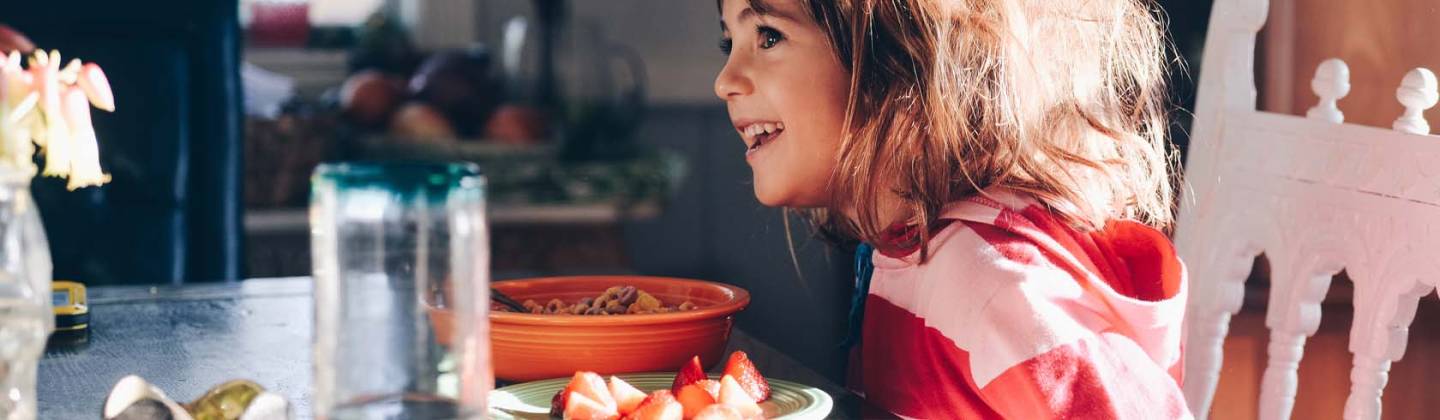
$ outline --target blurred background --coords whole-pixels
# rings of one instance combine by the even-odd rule
[[[839,348],[851,291],[853,252],[812,240],[803,221],[793,218],[788,238],[783,212],[761,206],[754,199],[741,145],[711,84],[723,64],[715,6],[709,1],[609,0],[257,0],[200,2],[165,0],[143,10],[93,1],[85,8],[28,5],[6,14],[6,21],[42,46],[105,65],[121,103],[116,113],[95,115],[105,167],[116,176],[108,186],[67,193],[56,183],[37,181],[59,277],[92,284],[168,284],[310,274],[306,205],[310,172],[321,161],[359,159],[460,159],[482,163],[489,177],[496,278],[588,273],[633,273],[700,278],[737,284],[752,291],[753,305],[740,316],[740,327],[839,381],[844,359]],[[1209,8],[1207,2],[1175,1],[1167,3],[1179,51],[1197,58]],[[1181,107],[1191,96],[1191,75],[1177,66],[1176,95]]]
[[[755,202],[741,145],[711,84],[725,60],[715,46],[719,37],[715,4],[707,0],[153,0],[140,7],[130,3],[84,0],[61,5],[42,1],[7,5],[2,19],[44,47],[104,65],[119,102],[117,113],[95,115],[104,166],[115,178],[107,186],[66,193],[61,183],[38,179],[33,189],[45,216],[58,277],[94,285],[211,282],[310,274],[306,205],[310,172],[321,161],[383,159],[466,160],[480,163],[489,175],[495,278],[594,273],[633,273],[697,278],[737,284],[751,291],[754,304],[740,315],[740,327],[838,382],[844,375],[841,343],[852,285],[852,250],[813,241],[803,221],[786,217]],[[1333,56],[1350,62],[1354,91],[1341,104],[1352,122],[1385,127],[1401,110],[1390,94],[1408,68],[1440,65],[1440,51],[1426,47],[1438,35],[1434,1],[1271,0],[1272,13],[1257,54],[1262,109],[1299,115],[1315,101],[1307,86],[1316,63]],[[1159,0],[1176,47],[1173,63],[1174,141],[1183,154],[1211,1]],[[1264,336],[1233,346],[1216,409],[1251,414],[1260,373],[1242,369],[1246,357],[1263,357]],[[1343,404],[1347,362],[1333,367],[1340,395],[1332,405]],[[1306,418],[1306,396],[1322,395],[1303,385],[1296,417]],[[1312,346],[1301,371],[1326,357]],[[1391,405],[1400,386],[1391,386],[1385,413],[1397,413]],[[1262,260],[1252,285],[1263,288],[1265,270]],[[1343,331],[1335,352],[1344,356]]]

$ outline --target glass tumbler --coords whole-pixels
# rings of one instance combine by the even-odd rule
[[[314,286],[314,413],[317,419],[464,419],[485,417],[487,392],[493,387],[488,326],[489,239],[485,216],[484,179],[474,164],[335,163],[321,165],[313,174],[310,216]]]

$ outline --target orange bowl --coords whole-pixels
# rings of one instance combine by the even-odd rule
[[[494,373],[497,378],[512,381],[522,381],[571,376],[579,370],[595,371],[604,375],[638,372],[674,371],[697,354],[706,367],[718,363],[723,356],[733,322],[733,315],[746,307],[750,299],[748,292],[735,286],[698,280],[637,276],[579,276],[499,281],[490,286],[518,301],[530,299],[543,303],[557,298],[570,304],[586,297],[596,297],[608,288],[623,285],[633,286],[658,298],[666,305],[675,306],[688,300],[699,306],[695,310],[657,314],[597,316],[517,313],[492,311],[489,316]],[[441,342],[449,342],[450,311],[435,308],[430,314]]]

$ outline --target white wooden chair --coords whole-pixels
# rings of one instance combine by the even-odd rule
[[[1343,414],[1345,419],[1379,419],[1382,395],[1392,361],[1401,359],[1420,296],[1435,292],[1440,275],[1440,140],[1433,135],[1421,112],[1437,104],[1436,77],[1427,69],[1416,69],[1406,75],[1395,96],[1407,109],[1390,130],[1345,124],[1335,101],[1349,93],[1349,72],[1344,62],[1333,59],[1320,64],[1311,86],[1320,98],[1305,118],[1257,111],[1254,77],[1255,36],[1266,20],[1268,0],[1215,0],[1207,41],[1181,211],[1176,234],[1177,246],[1190,271],[1185,394],[1196,417],[1208,416],[1222,361],[1222,346],[1231,318],[1241,307],[1245,281],[1256,256],[1263,252],[1271,263],[1271,287],[1265,322],[1271,334],[1266,369],[1262,378],[1259,419],[1289,419],[1294,404],[1298,366],[1307,338],[1316,332],[1332,276],[1344,269],[1355,284],[1353,322],[1348,348],[1353,355],[1350,392]]]

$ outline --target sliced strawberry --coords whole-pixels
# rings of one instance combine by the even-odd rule
[[[647,397],[645,393],[615,376],[611,376],[609,380],[608,388],[611,395],[616,401],[620,414],[625,415],[629,414],[635,411]]]
[[[769,399],[771,390],[768,383],[743,351],[735,351],[730,357],[722,374],[734,377],[741,387],[746,390],[755,402],[763,402]]]
[[[754,418],[763,416],[763,410],[741,385],[731,375],[725,375],[720,382],[720,389],[717,402],[735,409],[746,418]]]
[[[712,398],[718,399],[721,386],[720,381],[709,379],[703,379],[705,380],[698,381],[693,384],[699,386],[710,394]]]
[[[608,406],[592,399],[580,392],[572,392],[566,398],[566,405],[563,418],[569,420],[608,420],[618,418],[619,415],[613,406]]]
[[[732,406],[717,403],[706,407],[696,413],[691,419],[694,420],[745,420],[748,418]]]
[[[689,418],[694,417],[699,411],[710,405],[715,404],[715,397],[700,382],[682,387],[681,391],[676,396],[676,398],[684,408],[684,417]]]
[[[708,379],[701,364],[699,357],[695,355],[687,365],[683,366],[677,374],[671,388],[671,392],[677,395],[682,388],[692,383]]]
[[[667,391],[663,391],[666,399],[652,401],[652,398],[647,398],[647,403],[643,403],[635,412],[625,417],[628,420],[682,420],[684,413],[683,406]]]
[[[618,411],[617,403],[609,391],[608,386],[603,378],[599,375],[593,372],[577,372],[572,381],[575,385],[574,392],[581,394],[607,407],[610,407]]]
[[[594,372],[586,372],[582,371],[575,374],[565,388],[552,399],[551,415],[558,416],[569,408],[568,401],[572,393],[583,395],[605,407],[610,407],[614,411],[618,412],[618,405],[611,395],[604,379]]]
[[[676,401],[674,394],[668,390],[657,390],[648,395],[639,407],[644,407],[651,404],[662,403],[666,401]]]
[[[568,396],[575,391],[576,384],[580,381],[573,379],[565,387],[552,398],[552,404],[550,412],[552,417],[563,417],[563,415],[567,406]]]

